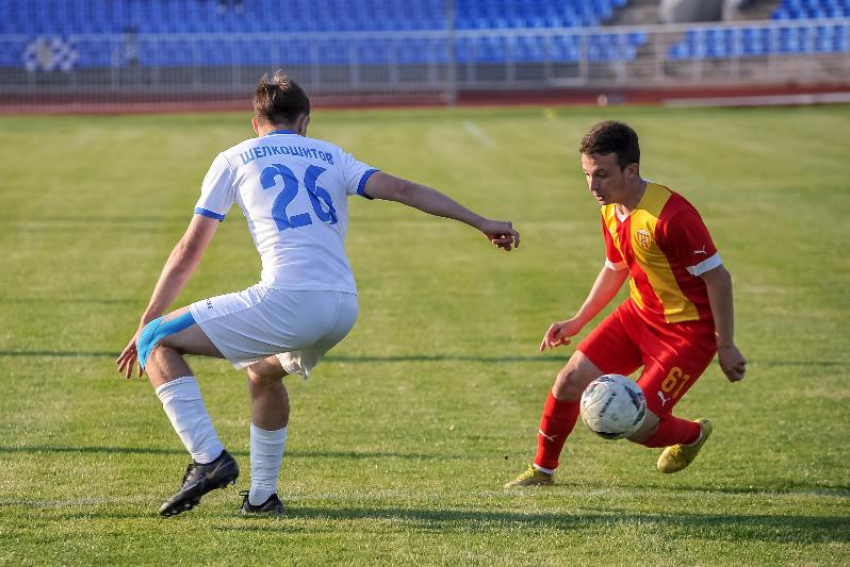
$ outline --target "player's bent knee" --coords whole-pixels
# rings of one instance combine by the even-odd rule
[[[560,400],[571,401],[580,399],[583,391],[591,380],[584,380],[582,374],[579,369],[568,364],[565,368],[560,371],[553,388],[553,394]]]
[[[256,385],[268,384],[273,382],[280,381],[287,374],[281,369],[276,372],[262,371],[258,372],[252,370],[248,370],[247,375],[250,382]]]
[[[161,317],[149,322],[144,328],[137,342],[138,360],[141,367],[145,368],[149,357],[159,342],[166,337],[173,334],[178,333],[195,324],[195,320],[190,311],[187,311],[179,316],[166,321]]]
[[[255,384],[266,384],[282,380],[287,374],[285,370],[278,364],[269,363],[264,360],[247,368],[247,375],[249,380]]]
[[[579,400],[586,387],[595,379],[602,375],[602,371],[579,351],[575,351],[569,362],[559,373],[553,387],[553,393],[558,400],[572,401]]]
[[[165,345],[161,341],[152,346],[146,358],[146,362],[144,367],[148,372],[149,376],[152,375],[150,371],[152,369],[156,369],[163,368],[167,363],[170,351],[174,353],[174,349]]]

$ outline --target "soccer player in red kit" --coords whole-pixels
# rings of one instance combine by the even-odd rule
[[[732,383],[743,380],[746,362],[733,340],[734,318],[731,279],[698,212],[686,199],[668,188],[640,177],[640,152],[637,133],[626,124],[609,120],[595,125],[584,138],[580,149],[582,165],[591,193],[601,206],[602,224],[607,259],[583,305],[572,318],[552,324],[545,335],[539,350],[565,345],[612,300],[628,277],[631,295],[577,346],[567,365],[559,372],[543,409],[535,464],[505,487],[553,484],[560,453],[578,418],[580,397],[590,382],[604,374],[630,374],[643,367],[637,382],[646,397],[648,412],[642,427],[628,439],[648,447],[665,448],[656,465],[661,472],[670,473],[682,470],[694,460],[713,429],[709,420],[688,421],[674,416],[671,411],[709,365],[716,353],[723,372]]]

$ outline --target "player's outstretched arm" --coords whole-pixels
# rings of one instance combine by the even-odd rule
[[[628,277],[628,269],[615,270],[605,266],[598,275],[584,303],[574,316],[564,321],[552,323],[544,336],[540,346],[540,352],[570,343],[570,337],[575,336],[591,320],[613,299]]]
[[[452,219],[465,223],[479,230],[496,246],[508,251],[519,246],[520,236],[510,222],[493,220],[480,216],[437,190],[381,172],[377,172],[368,179],[364,189],[366,195],[373,198],[400,202],[429,214]]]
[[[119,373],[124,373],[129,379],[138,356],[136,343],[142,330],[147,323],[161,316],[182,290],[195,270],[214,235],[220,221],[195,214],[186,231],[169,256],[154,289],[148,305],[141,318],[140,324],[135,334],[116,360]],[[137,373],[140,377],[143,372],[140,366]]]
[[[742,380],[745,374],[746,360],[734,342],[734,314],[732,284],[731,274],[721,265],[699,276],[705,281],[712,314],[715,324],[718,352],[718,361],[724,373],[730,381],[735,382]]]

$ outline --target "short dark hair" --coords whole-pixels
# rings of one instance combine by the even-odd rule
[[[261,77],[255,91],[254,106],[256,117],[271,124],[293,124],[300,115],[310,113],[310,100],[299,84],[279,70],[270,79],[266,73]]]
[[[606,155],[612,153],[616,153],[618,165],[622,169],[631,163],[640,164],[640,150],[638,136],[635,130],[626,124],[618,121],[609,120],[597,123],[584,137],[581,145],[580,152],[587,155],[594,154]]]

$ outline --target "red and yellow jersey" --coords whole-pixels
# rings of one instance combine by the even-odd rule
[[[712,317],[706,287],[700,275],[718,266],[722,263],[709,233],[696,209],[682,196],[663,186],[648,181],[645,194],[636,208],[625,218],[619,217],[614,204],[603,206],[601,211],[606,247],[606,266],[612,269],[630,269],[630,298],[636,304],[642,317],[649,323],[662,324],[692,321],[711,321]]]

